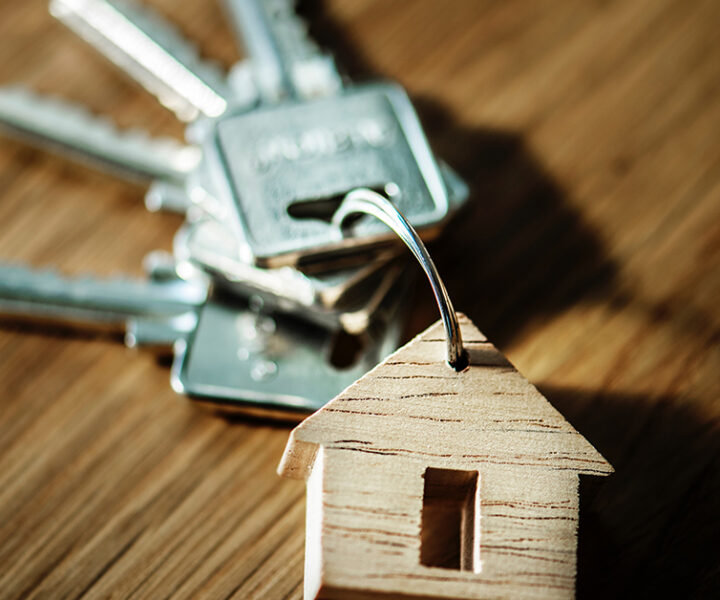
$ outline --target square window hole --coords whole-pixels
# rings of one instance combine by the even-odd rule
[[[427,468],[424,474],[424,489],[421,522],[421,564],[425,566],[479,572],[479,529],[478,472],[447,469]]]

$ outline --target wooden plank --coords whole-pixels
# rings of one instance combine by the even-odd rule
[[[720,341],[720,195],[717,25],[720,5],[712,0],[613,0],[592,3],[455,0],[451,5],[430,0],[330,0],[306,3],[314,30],[354,74],[399,79],[415,98],[434,147],[470,181],[474,194],[470,207],[430,249],[454,301],[617,469],[581,508],[578,597],[590,598],[658,596],[707,598],[720,595],[719,451]],[[114,597],[302,598],[304,485],[274,475],[290,427],[222,419],[203,412],[169,390],[167,369],[149,356],[128,351],[115,341],[3,326],[0,339],[0,597]],[[0,145],[0,258],[61,266],[69,272],[140,273],[141,256],[157,247],[168,248],[179,218],[145,213],[140,189],[3,139]],[[46,14],[46,1],[0,0],[0,83],[22,82],[109,114],[122,125],[141,125],[155,134],[182,135],[172,115]],[[215,2],[155,0],[151,3],[199,40],[209,55],[228,65],[238,55]],[[408,333],[416,334],[437,318],[429,290],[419,287]]]

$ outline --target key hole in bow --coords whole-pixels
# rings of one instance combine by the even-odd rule
[[[288,205],[286,210],[289,216],[298,220],[318,220],[330,224],[336,211],[337,211],[346,195],[355,187],[340,193],[308,199],[299,200],[292,202]],[[392,200],[399,195],[399,189],[397,185],[392,183],[369,186],[356,186],[359,187],[366,187],[377,193],[385,195]],[[347,220],[347,225],[351,225],[357,221],[368,217],[361,214],[350,216]]]

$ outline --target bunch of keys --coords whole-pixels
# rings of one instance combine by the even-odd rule
[[[128,346],[173,349],[172,387],[192,397],[252,412],[300,416],[318,409],[397,347],[402,326],[402,309],[410,284],[395,237],[380,223],[366,216],[343,228],[332,219],[349,193],[362,187],[385,195],[428,240],[467,199],[468,189],[456,173],[434,157],[407,94],[397,85],[385,83],[352,84],[340,75],[333,60],[308,37],[307,26],[295,12],[294,0],[224,0],[227,15],[242,44],[246,58],[226,72],[200,58],[193,46],[159,16],[131,0],[50,0],[50,12],[127,73],[188,124],[185,143],[124,131],[76,106],[17,87],[0,89],[0,124],[6,132],[148,184],[146,208],[183,213],[186,220],[174,238],[173,253],[155,252],[146,259],[147,280],[68,279],[55,273],[13,265],[0,266],[0,315],[124,329]],[[348,358],[336,356],[340,342],[351,338],[357,346]]]

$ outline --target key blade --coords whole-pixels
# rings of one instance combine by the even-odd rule
[[[146,317],[169,318],[195,310],[204,303],[208,291],[204,286],[179,280],[157,281],[147,281],[131,279],[100,279],[89,277],[67,277],[50,270],[35,270],[22,265],[0,264],[0,314],[10,318],[49,321],[76,326],[83,325],[122,328],[128,319],[134,317]]]
[[[159,353],[166,352],[172,348],[178,340],[186,339],[196,328],[198,318],[196,310],[168,318],[146,317],[133,317],[128,320],[126,325],[125,344],[131,348],[140,348],[154,350]]]
[[[217,67],[199,58],[196,48],[171,25],[155,13],[128,0],[51,0],[50,12],[158,98],[161,104],[174,111],[180,120],[192,122],[200,113],[215,118],[225,112],[230,94],[223,75]]]
[[[145,205],[148,211],[153,212],[163,211],[164,212],[172,212],[185,215],[192,206],[192,201],[184,185],[178,185],[174,183],[160,180],[156,180],[151,185],[147,191],[145,197]]]
[[[88,162],[114,172],[120,172],[133,178],[148,179],[158,178],[179,184],[183,184],[187,176],[198,164],[201,158],[201,150],[194,146],[187,146],[168,138],[154,139],[139,130],[120,131],[107,119],[94,116],[83,107],[53,98],[39,96],[23,87],[0,88],[0,124],[10,132],[50,150],[55,150],[64,156],[69,152],[81,161]]]
[[[323,53],[315,42],[309,37],[307,24],[295,13],[295,0],[225,0],[226,9],[237,36],[254,66],[259,88],[265,99],[272,102],[288,97],[306,98],[334,94],[343,84],[331,56]]]

